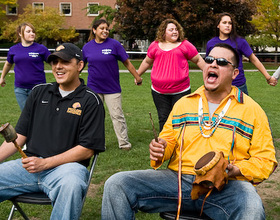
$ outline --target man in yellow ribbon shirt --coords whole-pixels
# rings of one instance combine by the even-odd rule
[[[178,202],[178,179],[180,148],[183,140],[181,159],[182,181],[182,205],[181,210],[200,211],[205,195],[200,196],[196,201],[191,199],[192,184],[195,179],[194,167],[199,158],[211,151],[222,151],[225,159],[229,161],[227,168],[229,180],[221,191],[214,189],[205,202],[203,212],[212,219],[229,219],[248,220],[265,219],[265,213],[261,198],[257,193],[254,185],[259,183],[268,178],[277,165],[271,132],[266,114],[258,104],[231,84],[238,74],[238,55],[232,47],[226,44],[217,44],[205,59],[206,64],[203,70],[204,85],[195,92],[180,99],[175,105],[159,137],[159,141],[152,140],[149,146],[151,163],[154,170],[130,171],[117,173],[107,180],[104,189],[102,208],[102,220],[123,219],[134,219],[135,213],[139,210],[146,212],[153,212],[176,211]],[[168,169],[158,169],[166,160],[170,160]]]

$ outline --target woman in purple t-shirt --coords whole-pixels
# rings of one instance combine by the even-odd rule
[[[0,84],[3,88],[6,84],[5,77],[15,63],[14,71],[15,73],[15,87],[14,89],[17,101],[21,110],[23,110],[26,100],[31,91],[34,86],[42,83],[46,83],[44,68],[44,61],[46,61],[50,53],[48,49],[43,45],[34,42],[36,34],[33,25],[29,23],[24,23],[17,27],[17,38],[15,42],[22,41],[15,45],[10,48],[8,53],[7,60],[4,65],[0,80]]]
[[[234,79],[232,84],[238,87],[242,91],[248,95],[248,92],[244,72],[242,60],[242,56],[244,55],[249,58],[249,59],[264,76],[266,79],[268,84],[274,86],[277,84],[277,80],[268,73],[263,65],[259,60],[254,54],[250,46],[247,41],[243,38],[237,35],[235,28],[235,23],[233,18],[231,14],[224,12],[219,15],[216,24],[216,36],[207,42],[206,51],[206,57],[214,46],[218,43],[224,43],[228,44],[238,51],[239,57],[239,67],[238,65],[239,72],[238,76]]]
[[[95,21],[92,27],[88,43],[84,45],[82,50],[85,63],[88,63],[88,77],[87,86],[97,93],[107,106],[112,120],[114,129],[118,139],[119,149],[129,150],[131,149],[131,145],[128,139],[127,131],[127,127],[122,108],[122,104],[121,89],[119,79],[119,70],[118,61],[119,59],[134,77],[137,85],[141,85],[142,79],[137,73],[134,67],[128,58],[128,55],[122,45],[116,40],[108,37],[109,35],[109,23],[105,20],[102,19]]]
[[[205,63],[203,59],[199,54],[195,46],[185,39],[182,26],[174,19],[165,19],[160,25],[158,29],[156,39],[148,48],[147,55],[141,64],[138,70],[138,74],[141,76],[149,68],[153,65],[151,75],[152,87],[151,87],[153,99],[158,113],[160,131],[161,131],[170,113],[175,102],[185,95],[190,94],[191,92],[188,60],[189,60],[196,64],[202,70]]]

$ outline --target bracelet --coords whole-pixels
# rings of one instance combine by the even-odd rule
[[[271,78],[267,79],[267,83],[268,82],[271,80],[272,76],[269,77]]]

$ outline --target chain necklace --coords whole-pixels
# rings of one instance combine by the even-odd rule
[[[202,98],[201,96],[199,100],[198,115],[198,122],[200,131],[203,137],[208,138],[212,136],[218,126],[228,109],[231,103],[231,99],[229,98],[225,106],[220,113],[214,122],[213,123],[212,118],[210,123],[209,123],[204,119],[203,114],[203,109]],[[205,130],[209,130],[213,129],[211,133],[207,135],[208,134],[204,134],[203,129]]]

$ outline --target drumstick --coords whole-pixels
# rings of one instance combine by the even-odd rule
[[[23,151],[19,145],[18,145],[16,141],[13,141],[14,144],[17,149],[23,158],[27,158],[27,156]]]
[[[16,140],[17,138],[17,134],[15,130],[12,126],[11,124],[7,123],[5,124],[0,127],[0,132],[3,136],[5,139],[7,143],[12,142],[13,142],[15,146],[23,158],[27,158],[26,154],[22,151],[21,147],[17,144]]]
[[[155,141],[158,142],[158,138],[157,133],[155,129],[152,117],[151,112],[149,112],[151,122],[153,130],[154,136]]]

